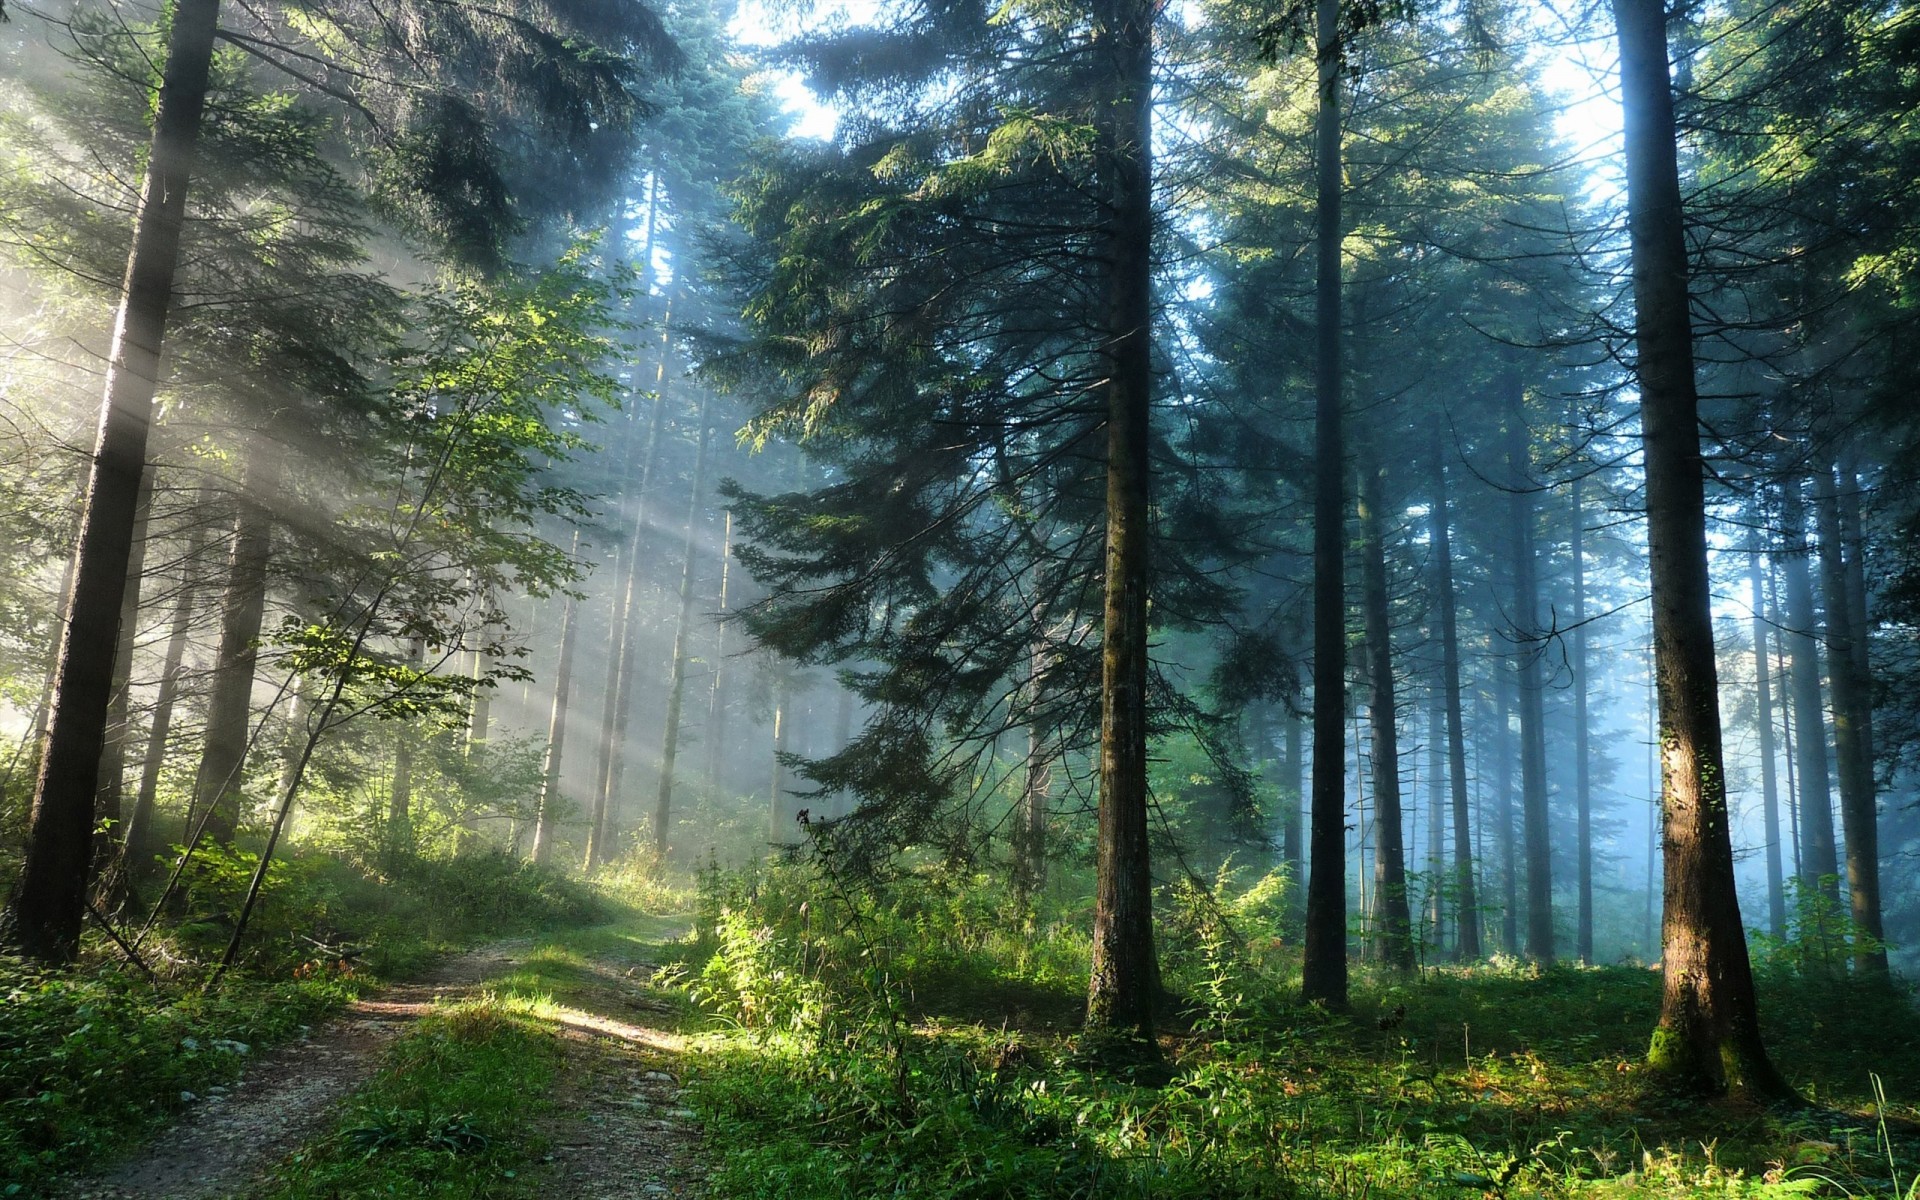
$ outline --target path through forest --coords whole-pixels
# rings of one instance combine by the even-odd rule
[[[66,1194],[84,1200],[205,1200],[252,1195],[271,1169],[302,1146],[326,1135],[339,1104],[374,1075],[393,1040],[437,1003],[478,996],[532,950],[535,943],[521,939],[494,943],[440,961],[419,977],[363,998],[300,1040],[262,1053],[231,1088],[216,1088],[134,1155],[109,1170],[75,1180]],[[565,1009],[557,1022],[564,1057],[551,1109],[535,1119],[551,1148],[526,1181],[541,1196],[580,1200],[627,1197],[698,1195],[694,1126],[680,1099],[679,1059],[684,1047],[679,1035],[623,1018],[662,1009],[644,993],[651,964],[594,960],[588,965],[611,1012]]]

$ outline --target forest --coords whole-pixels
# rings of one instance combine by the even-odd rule
[[[1920,2],[1890,0],[4,0],[0,49],[0,1197],[1177,1198],[1352,1200],[1920,1200],[1920,362],[1899,347],[1920,333]]]

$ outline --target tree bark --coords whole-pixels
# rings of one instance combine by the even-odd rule
[[[1103,84],[1093,119],[1107,220],[1101,241],[1105,309],[1098,317],[1105,368],[1107,427],[1105,572],[1094,928],[1086,1025],[1089,1031],[1151,1044],[1159,980],[1153,935],[1147,787],[1147,740],[1151,350],[1151,244],[1153,232],[1151,146],[1152,26],[1158,6],[1150,0],[1099,0],[1092,6],[1095,65]]]
[[[1410,904],[1407,892],[1405,838],[1397,731],[1398,718],[1392,655],[1391,620],[1381,514],[1381,471],[1370,464],[1363,472],[1358,511],[1362,540],[1362,605],[1370,690],[1369,710],[1374,788],[1374,887],[1375,901],[1374,942],[1377,959],[1396,970],[1409,971],[1414,968]]]
[[[1838,495],[1829,466],[1815,467],[1814,476],[1827,657],[1832,698],[1834,734],[1845,848],[1845,864],[1852,921],[1858,934],[1854,952],[1855,971],[1863,977],[1883,981],[1890,976],[1884,941],[1879,874],[1877,797],[1867,731],[1871,706],[1870,681],[1861,674],[1843,543]]]
[[[1524,388],[1518,375],[1510,372],[1503,380],[1508,411],[1507,454],[1510,483],[1510,534],[1513,557],[1512,619],[1517,648],[1517,694],[1521,748],[1522,803],[1521,807],[1526,885],[1526,956],[1536,962],[1551,962],[1554,958],[1548,792],[1545,755],[1543,653],[1540,630],[1529,427],[1525,413]]]
[[[1520,953],[1519,918],[1520,913],[1519,874],[1513,788],[1514,740],[1512,717],[1514,711],[1515,667],[1501,656],[1494,659],[1495,727],[1494,751],[1496,760],[1496,841],[1501,860],[1502,909],[1501,914],[1501,943],[1504,953]]]
[[[727,509],[724,519],[721,558],[716,603],[715,647],[706,726],[707,753],[706,780],[710,795],[718,797],[723,791],[723,748],[726,736],[729,712],[725,700],[724,687],[727,656],[731,545],[733,524],[731,510]]]
[[[222,599],[221,638],[212,673],[202,754],[196,777],[188,828],[201,813],[208,813],[202,836],[222,845],[232,844],[242,813],[244,774],[250,739],[253,689],[258,656],[258,642],[265,610],[267,569],[271,550],[271,516],[244,480],[235,520],[227,583]]]
[[[1343,1010],[1348,1002],[1345,824],[1346,611],[1344,590],[1345,510],[1341,343],[1342,196],[1338,0],[1316,0],[1317,111],[1316,116],[1316,336],[1313,583],[1313,768],[1302,992],[1305,999]]]
[[[195,523],[184,556],[185,571],[176,596],[159,684],[151,719],[136,798],[128,823],[124,851],[130,876],[139,876],[159,849],[154,832],[157,785],[164,763],[178,694],[197,588],[193,570],[205,541],[204,526]]]
[[[84,916],[91,831],[116,648],[118,611],[129,570],[136,502],[179,254],[185,207],[205,103],[219,0],[181,0],[173,7],[166,59],[119,309],[109,351],[103,404],[74,561],[74,575],[58,651],[45,745],[32,802],[23,865],[0,925],[0,939],[31,959],[59,963],[73,958]]]
[[[1584,514],[1581,477],[1576,476],[1570,489],[1572,501],[1571,554],[1573,573],[1573,625],[1571,643],[1575,737],[1575,779],[1577,834],[1577,897],[1576,952],[1581,963],[1590,964],[1594,959],[1593,864],[1591,790],[1586,597],[1584,551]]]
[[[132,665],[139,631],[138,620],[149,530],[154,471],[150,464],[142,472],[135,507],[135,518],[118,624],[118,632],[105,739],[100,766],[99,796],[96,808],[96,824],[100,830],[92,866],[95,873],[104,873],[103,885],[108,892],[119,889],[116,849],[124,849],[123,813],[128,743],[132,735],[131,720]]]
[[[1483,956],[1472,844],[1456,604],[1451,556],[1449,505],[1444,461],[1436,451],[1433,463],[1433,544],[1441,633],[1443,681],[1447,731],[1449,785],[1452,799],[1455,852],[1455,883],[1458,901],[1456,951],[1461,961],[1473,961]],[[1435,448],[1443,445],[1436,428]]]
[[[1761,763],[1763,806],[1767,842],[1766,849],[1770,934],[1777,939],[1785,938],[1787,931],[1778,788],[1776,771],[1770,662],[1759,550],[1755,544],[1749,549],[1753,646],[1756,671],[1757,717]]]
[[[412,802],[413,747],[407,732],[403,730],[396,734],[386,827],[386,841],[388,854],[396,858],[413,850]],[[424,662],[425,642],[423,637],[416,635],[410,639],[407,665],[417,671]],[[290,767],[283,774],[283,781],[290,783],[294,773]]]
[[[1800,834],[1801,885],[1810,893],[1818,890],[1837,902],[1839,865],[1832,815],[1831,787],[1822,700],[1820,656],[1814,633],[1816,622],[1805,523],[1805,507],[1797,480],[1789,478],[1782,487],[1782,530],[1781,567],[1784,579],[1795,746]]]
[[[538,801],[531,858],[537,864],[544,864],[550,861],[559,815],[561,778],[563,769],[577,624],[577,603],[570,595],[563,606],[560,654],[556,672],[555,691],[551,708],[542,786]],[[578,554],[579,536],[577,529],[573,536],[570,554]]]
[[[1713,1091],[1730,1087],[1771,1098],[1792,1094],[1769,1060],[1760,1036],[1753,983],[1736,892],[1721,738],[1705,522],[1704,484],[1688,292],[1689,264],[1678,172],[1664,6],[1660,0],[1613,0],[1620,45],[1629,223],[1638,359],[1663,784],[1664,912],[1662,925],[1663,1003],[1648,1061],[1654,1070]]]
[[[711,396],[703,399],[700,414],[700,441],[690,490],[683,553],[683,568],[679,589],[679,608],[672,654],[658,792],[652,829],[655,858],[664,860],[668,847],[673,783],[684,694],[689,641],[692,631],[699,506],[704,494],[712,431],[709,419]]]

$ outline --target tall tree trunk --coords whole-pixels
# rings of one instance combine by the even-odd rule
[[[775,685],[771,774],[769,793],[769,842],[776,847],[796,844],[797,839],[792,827],[795,822],[789,817],[786,793],[785,762],[793,719],[792,679],[783,667],[775,666],[779,674]]]
[[[483,747],[489,738],[491,721],[491,688],[479,684],[488,677],[492,667],[491,655],[484,650],[474,650],[473,655],[472,677],[476,682],[470,701],[466,749],[468,755]]]
[[[1041,710],[1049,654],[1038,604],[1030,612],[1032,635],[1028,658],[1027,701],[1030,710],[1026,728],[1027,740],[1020,807],[1015,815],[1014,849],[1014,888],[1021,898],[1030,898],[1045,888],[1047,868],[1048,804],[1051,790],[1052,762],[1046,745],[1039,714]]]
[[[664,860],[668,847],[673,786],[690,638],[694,621],[693,607],[699,509],[704,493],[712,430],[709,420],[711,397],[703,399],[700,412],[700,441],[690,490],[683,553],[683,569],[679,589],[679,607],[670,673],[659,784],[652,829],[655,857]]]
[[[1689,264],[1679,183],[1664,5],[1660,0],[1613,0],[1619,33],[1629,220],[1646,488],[1646,500],[1663,782],[1664,908],[1662,935],[1663,1003],[1648,1061],[1659,1072],[1713,1091],[1729,1086],[1768,1097],[1792,1094],[1770,1062],[1760,1036],[1753,983],[1735,883],[1721,738],[1705,523],[1704,487],[1688,291]]]
[[[175,602],[135,800],[127,825],[123,851],[130,878],[141,876],[158,850],[154,830],[157,785],[164,762],[177,698],[197,588],[193,572],[205,539],[204,526],[195,522],[182,561],[184,569]]]
[[[1370,464],[1363,470],[1358,513],[1362,539],[1362,607],[1371,694],[1369,705],[1374,793],[1374,883],[1376,918],[1373,924],[1376,957],[1392,968],[1405,971],[1415,968],[1407,880],[1397,727],[1398,718],[1392,655],[1391,620],[1381,514],[1381,471]]]
[[[1097,320],[1106,364],[1107,456],[1099,797],[1097,822],[1095,907],[1087,1029],[1146,1042],[1152,1038],[1159,977],[1153,937],[1147,784],[1147,724],[1151,353],[1151,246],[1153,231],[1151,152],[1152,26],[1158,6],[1150,0],[1097,0],[1092,8],[1094,52],[1104,84],[1094,120],[1107,221],[1102,238],[1104,309]]]
[[[1781,755],[1786,771],[1785,798],[1789,825],[1785,832],[1786,844],[1793,854],[1790,878],[1800,881],[1804,876],[1801,855],[1802,844],[1798,805],[1798,787],[1796,771],[1796,755],[1789,694],[1791,690],[1790,665],[1786,641],[1781,631],[1785,624],[1778,592],[1778,574],[1770,561],[1766,574],[1768,620],[1773,629],[1772,648],[1773,677],[1781,681],[1780,716]]]
[[[1517,647],[1517,690],[1521,752],[1522,800],[1521,808],[1526,882],[1526,956],[1536,962],[1550,962],[1554,959],[1548,795],[1545,760],[1543,646],[1537,641],[1540,631],[1529,428],[1525,413],[1524,388],[1518,375],[1509,371],[1502,383],[1507,392],[1507,449],[1513,571],[1512,617]]]
[[[1441,630],[1443,686],[1447,728],[1449,784],[1452,798],[1455,851],[1455,883],[1458,904],[1456,948],[1459,959],[1470,962],[1483,956],[1469,809],[1470,804],[1461,691],[1461,673],[1450,537],[1450,521],[1445,464],[1437,449],[1444,444],[1436,432],[1433,471],[1432,539]]]
[[[1520,911],[1519,878],[1513,782],[1514,748],[1512,717],[1514,710],[1515,673],[1513,665],[1501,656],[1494,660],[1496,787],[1496,839],[1501,860],[1502,903],[1501,922],[1502,949],[1510,955],[1520,952],[1519,919]]]
[[[1344,587],[1345,520],[1344,437],[1342,427],[1341,307],[1342,179],[1339,67],[1338,0],[1316,0],[1317,111],[1316,116],[1316,338],[1313,584],[1313,768],[1302,992],[1306,1000],[1344,1009],[1348,1001],[1345,824],[1346,613]]]
[[[232,844],[242,813],[244,774],[250,740],[253,690],[258,656],[258,641],[265,611],[267,569],[271,550],[271,517],[252,486],[257,477],[244,481],[235,520],[226,587],[222,598],[221,637],[212,673],[202,754],[196,777],[188,828],[200,814],[207,814],[203,835],[222,845]]]
[[[22,868],[0,923],[0,939],[32,959],[63,963],[73,958],[84,914],[94,808],[118,636],[118,612],[129,571],[136,503],[178,259],[188,188],[205,103],[219,0],[180,0],[173,8],[166,59],[119,309],[109,351],[103,404],[74,561],[74,574],[59,644],[45,743],[32,804]]]
[[[1816,466],[1814,475],[1826,641],[1851,915],[1855,928],[1865,936],[1855,940],[1855,969],[1861,976],[1884,981],[1890,972],[1884,942],[1879,874],[1877,798],[1867,730],[1871,705],[1870,682],[1860,671],[1847,568],[1844,558],[1839,501],[1830,466]]]
[[[1571,487],[1572,507],[1571,553],[1573,572],[1573,628],[1572,632],[1573,712],[1575,727],[1577,843],[1577,916],[1576,951],[1582,964],[1594,961],[1593,860],[1590,767],[1589,692],[1582,479],[1576,475]]]
[[[413,749],[407,731],[401,730],[395,738],[385,838],[389,856],[396,858],[413,850],[412,800]],[[416,634],[410,640],[406,665],[417,672],[424,662],[425,638]],[[283,781],[291,784],[294,772],[290,768],[283,773]]]
[[[110,893],[121,887],[116,850],[124,847],[123,814],[128,741],[132,738],[132,670],[139,630],[138,620],[145,565],[155,471],[150,465],[143,470],[136,498],[134,525],[118,623],[118,632],[105,739],[99,770],[100,782],[96,813],[97,826],[100,830],[92,869],[110,875],[102,883]]]
[[[1810,892],[1818,890],[1837,902],[1839,864],[1832,818],[1831,790],[1822,699],[1820,657],[1814,633],[1816,622],[1805,523],[1805,508],[1797,479],[1787,479],[1782,487],[1782,528],[1781,569],[1784,576],[1793,724],[1796,731],[1797,793],[1800,831],[1801,886]]]
[[[550,717],[542,785],[537,807],[531,860],[538,864],[550,862],[559,817],[569,701],[572,685],[573,663],[577,629],[577,602],[569,595],[563,607],[560,650]],[[569,554],[578,555],[579,535],[576,529]]]
[[[707,744],[706,778],[709,793],[717,797],[723,792],[724,743],[726,738],[729,711],[725,702],[724,686],[727,657],[731,544],[733,527],[732,514],[729,508],[724,517],[722,546],[716,605],[717,612],[713,672],[708,700],[708,716],[705,729]]]
[[[1290,703],[1282,707],[1282,735],[1285,754],[1285,763],[1280,782],[1282,813],[1282,855],[1294,893],[1289,903],[1296,903],[1303,883],[1303,834],[1302,807],[1305,796],[1305,765],[1303,749],[1303,722]]]
[[[1753,647],[1756,671],[1757,711],[1764,816],[1767,842],[1766,849],[1770,934],[1777,939],[1786,937],[1786,915],[1779,804],[1776,770],[1770,659],[1765,616],[1760,555],[1756,541],[1749,550]]]
[[[1428,804],[1427,837],[1425,871],[1428,881],[1428,898],[1425,919],[1428,930],[1428,944],[1433,955],[1444,954],[1446,942],[1446,889],[1443,885],[1446,875],[1445,839],[1446,809],[1446,773],[1444,735],[1445,712],[1442,694],[1436,691],[1429,695],[1427,732],[1428,746],[1427,778]]]
[[[652,410],[638,482],[632,530],[625,552],[625,574],[621,586],[621,603],[610,661],[600,749],[599,770],[589,834],[587,865],[589,871],[605,862],[611,841],[608,825],[624,786],[627,734],[630,722],[634,679],[638,673],[635,642],[637,581],[648,531],[652,481],[662,452],[666,414],[666,372],[671,343],[673,300],[669,296],[663,313]]]

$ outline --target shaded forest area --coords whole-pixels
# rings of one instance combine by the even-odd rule
[[[117,1196],[1731,1197],[1920,1196],[1920,759],[1920,369],[1920,5],[1785,1],[1363,0],[760,0],[174,0],[161,6],[10,0],[0,42],[0,1195]]]

